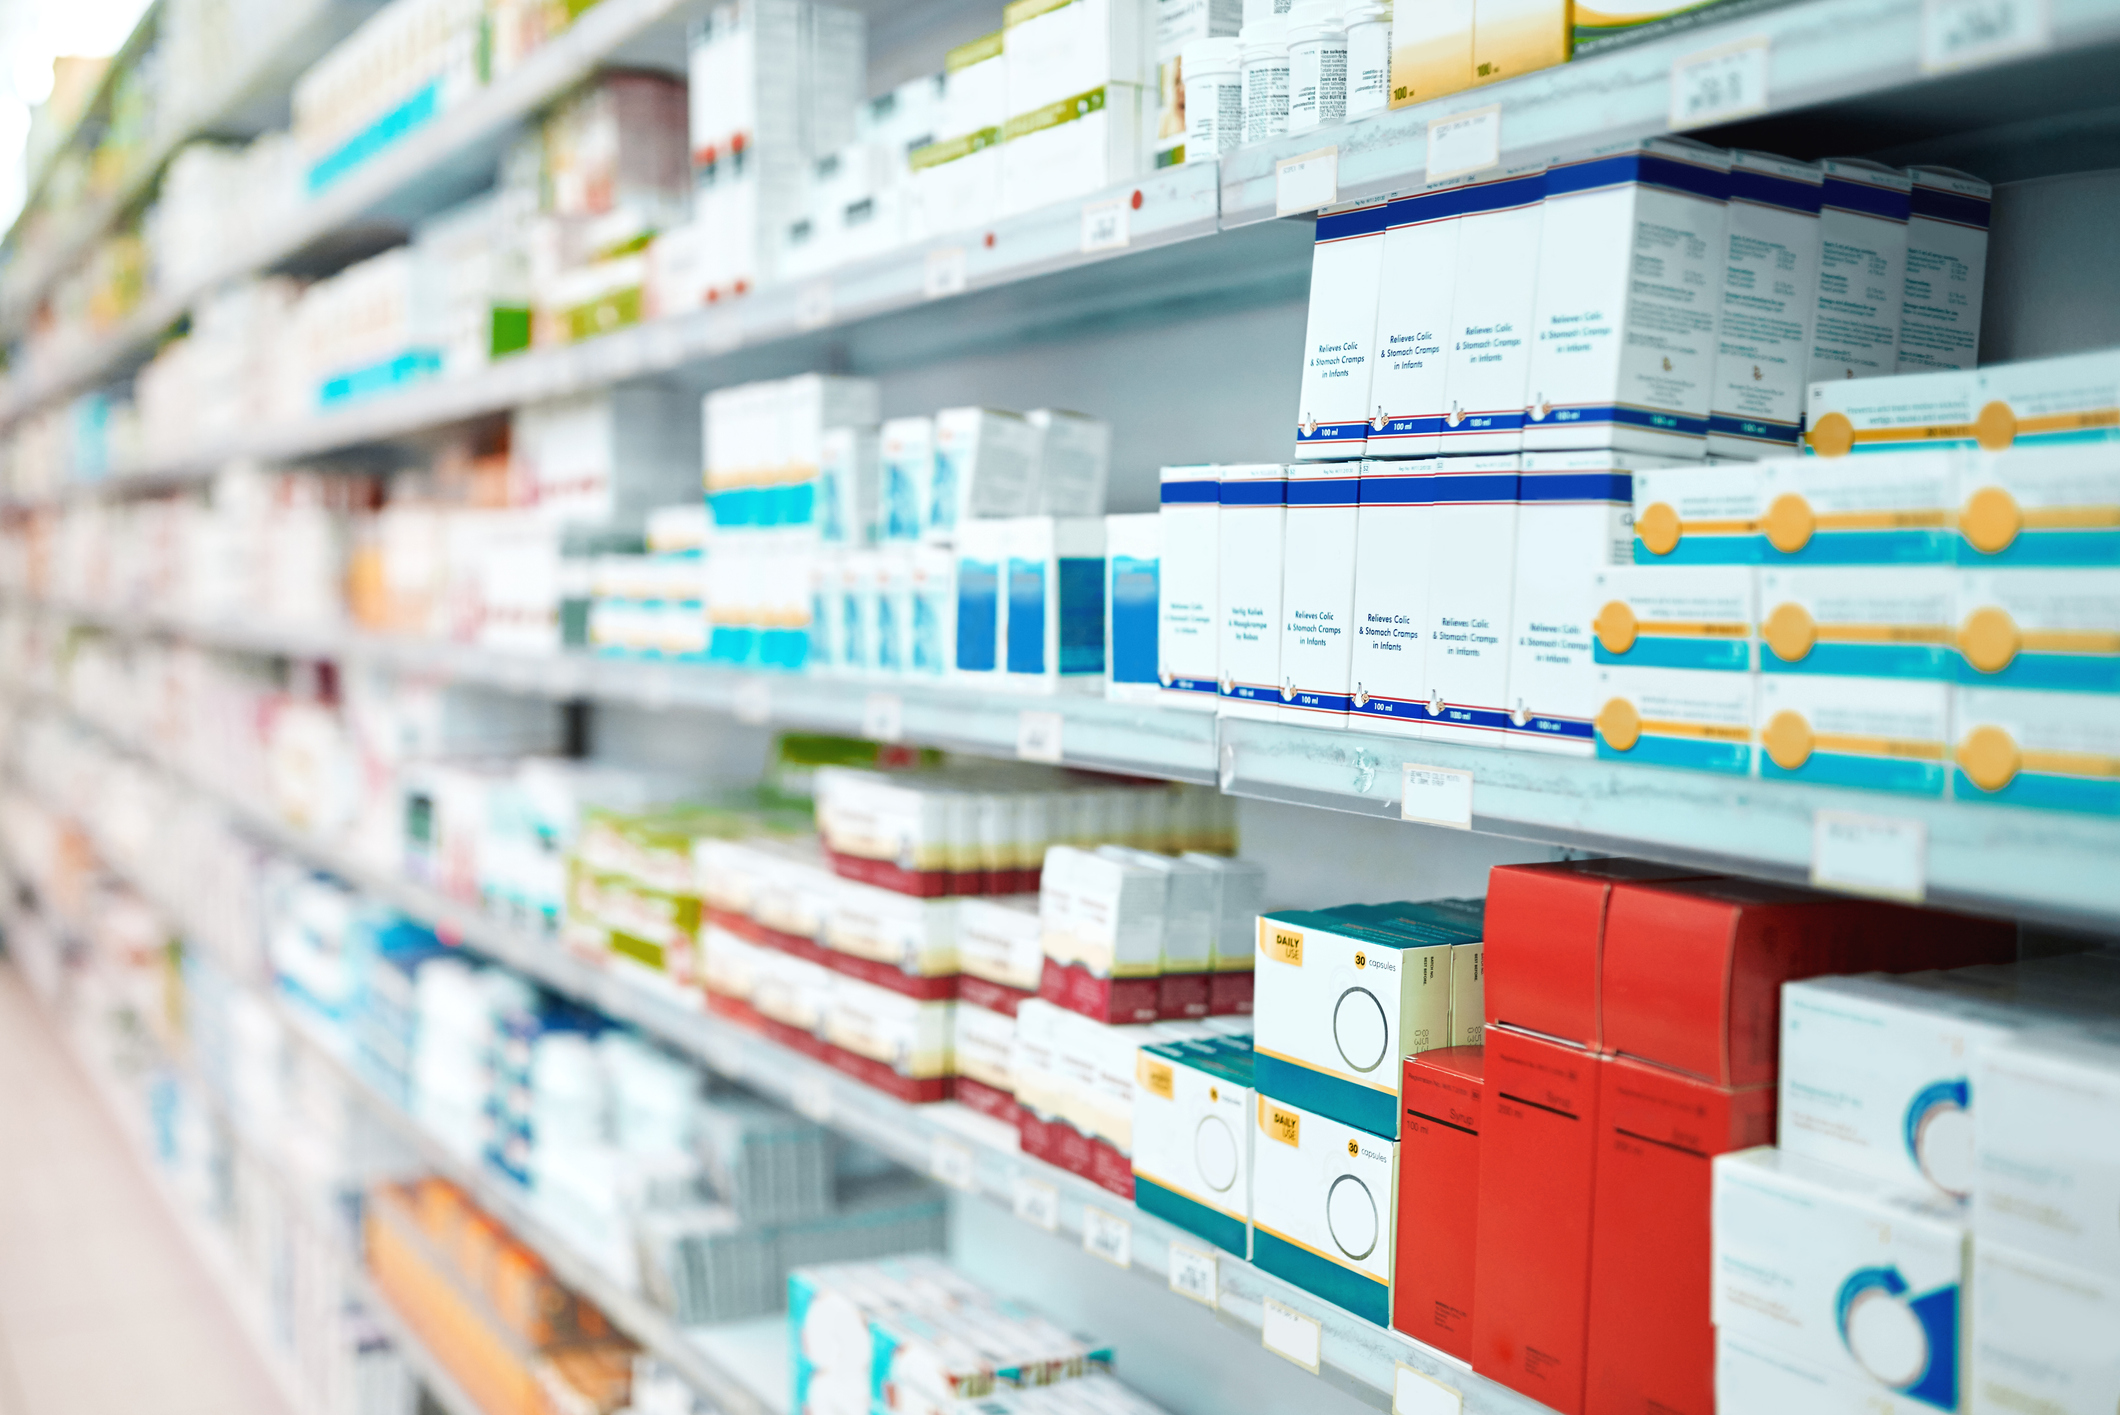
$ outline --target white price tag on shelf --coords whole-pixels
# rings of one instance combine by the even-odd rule
[[[1461,1392],[1403,1363],[1396,1363],[1391,1415],[1462,1415],[1463,1399]]]
[[[796,294],[794,317],[796,328],[801,331],[815,330],[831,323],[834,311],[833,288],[830,280],[818,280],[802,286]]]
[[[1338,148],[1333,146],[1278,161],[1276,165],[1276,211],[1278,216],[1298,215],[1315,211],[1338,200],[1337,174]]]
[[[2048,0],[1924,0],[1920,60],[1924,72],[1937,72],[1976,66],[2049,47],[2051,40],[2051,23]]]
[[[969,1192],[977,1190],[973,1152],[968,1146],[939,1136],[932,1140],[930,1156],[930,1173],[933,1178],[954,1188]]]
[[[1019,713],[1016,754],[1021,760],[1059,765],[1063,758],[1064,717],[1058,712],[1025,710]]]
[[[1019,1173],[1015,1182],[1013,1211],[1018,1219],[1049,1232],[1057,1231],[1058,1224],[1058,1191],[1053,1185]]]
[[[797,1112],[820,1124],[829,1124],[834,1113],[830,1084],[822,1077],[811,1076],[799,1079],[792,1090],[791,1103]]]
[[[958,246],[930,249],[925,258],[923,293],[926,299],[937,299],[961,293],[968,287],[968,254],[965,248]]]
[[[1488,106],[1433,120],[1428,125],[1425,180],[1430,181],[1461,174],[1481,171],[1499,165],[1501,146],[1501,112],[1499,104]]]
[[[1321,1325],[1317,1320],[1268,1296],[1263,1302],[1262,1341],[1264,1348],[1316,1374],[1320,1368]]]
[[[1471,829],[1473,778],[1472,771],[1404,763],[1402,767],[1401,819],[1405,821],[1438,825],[1467,830]]]
[[[897,742],[903,738],[903,702],[896,693],[872,692],[865,698],[860,735],[871,740],[886,742]]]
[[[1926,896],[1926,833],[1923,821],[1839,811],[1815,811],[1810,881],[1816,886],[1918,903]]]
[[[1214,1256],[1173,1242],[1169,1249],[1169,1284],[1172,1291],[1212,1308],[1218,1306],[1218,1265]]]
[[[1084,205],[1082,210],[1081,251],[1085,253],[1126,248],[1130,241],[1130,197],[1122,197]]]
[[[701,350],[710,357],[731,353],[742,345],[744,330],[742,320],[734,310],[718,309],[709,312],[701,333]]]
[[[1676,130],[1720,123],[1764,111],[1768,104],[1769,41],[1763,37],[1690,55],[1675,60],[1671,68],[1669,125]]]
[[[770,682],[761,676],[742,679],[735,687],[732,706],[733,714],[739,722],[752,725],[761,725],[771,720],[772,698]]]
[[[1083,1247],[1089,1253],[1122,1268],[1131,1267],[1131,1228],[1129,1223],[1090,1204],[1084,1208]]]

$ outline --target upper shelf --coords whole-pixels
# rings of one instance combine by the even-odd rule
[[[890,350],[897,359],[954,350],[1076,313],[1085,287],[1072,278],[1030,286],[1021,283],[1121,253],[1116,248],[1085,252],[1081,207],[1118,197],[1129,203],[1128,259],[1114,268],[1139,302],[1168,302],[1169,245],[1188,236],[1264,223],[1277,214],[1277,163],[1325,147],[1337,148],[1339,200],[1385,195],[1424,181],[1430,120],[1493,106],[1498,161],[1547,155],[1672,129],[1674,69],[1703,54],[1763,44],[1765,93],[1700,133],[1713,140],[1813,156],[1850,153],[1969,165],[1991,180],[2010,180],[2081,160],[2081,141],[2021,140],[1999,154],[1980,135],[2066,116],[2111,127],[2108,75],[2120,53],[2120,10],[2098,0],[1987,0],[2011,39],[1942,53],[1968,0],[1798,0],[1376,117],[1237,150],[1215,167],[1199,163],[995,226],[991,232],[919,243],[870,263],[760,291],[724,307],[657,321],[579,345],[533,352],[456,383],[420,386],[388,400],[267,430],[226,445],[172,451],[106,488],[161,484],[231,455],[298,456],[390,437],[505,408],[520,400],[686,368],[718,381],[810,366],[825,335],[965,289],[976,298],[945,301],[927,327],[884,323],[915,338]],[[82,356],[0,394],[0,423],[121,370],[204,291],[224,279],[292,263],[355,223],[432,211],[483,183],[507,133],[600,62],[648,49],[686,0],[605,0],[512,75],[375,160],[277,226],[236,244],[210,280],[156,297]],[[1308,257],[1298,232],[1267,246],[1207,243],[1178,262],[1181,283],[1195,299],[1270,283],[1300,291]],[[980,291],[1015,285],[1019,298],[978,302]]]
[[[192,626],[133,615],[67,611],[67,618],[123,634],[171,634],[235,652],[368,663],[521,693],[717,713],[748,722],[937,746],[990,757],[1019,757],[1143,777],[1217,784],[1227,794],[1399,819],[1437,821],[1436,813],[1404,810],[1403,785],[1408,765],[1470,774],[1469,809],[1456,824],[1485,833],[1790,881],[1854,887],[1866,877],[1850,866],[1843,839],[1819,829],[1850,816],[1882,825],[1871,887],[1944,905],[2074,926],[2120,927],[2120,819],[1823,787],[1241,719],[1084,696],[1027,697],[891,681],[747,674],[686,663],[585,654],[523,655],[372,635]]]

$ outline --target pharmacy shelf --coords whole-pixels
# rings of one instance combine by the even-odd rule
[[[1111,702],[1095,695],[1036,697],[895,685],[884,687],[818,677],[747,674],[689,663],[573,652],[544,654],[481,650],[456,644],[350,632],[312,632],[235,624],[199,625],[157,616],[65,609],[61,617],[125,636],[166,634],[227,651],[358,664],[553,698],[716,712],[757,724],[909,742],[989,756],[1025,755],[1074,767],[1206,784],[1216,780],[1214,716]]]
[[[235,235],[221,264],[187,286],[150,295],[135,311],[93,344],[0,391],[0,425],[111,375],[150,352],[154,341],[202,296],[226,281],[324,255],[334,238],[366,239],[372,247],[378,227],[401,225],[461,200],[490,183],[496,160],[520,125],[606,63],[642,64],[667,69],[682,56],[681,18],[702,8],[696,0],[601,0],[559,36],[532,52],[518,68],[366,162],[315,197],[253,233]]]
[[[0,332],[20,333],[54,283],[77,264],[93,244],[149,192],[174,154],[191,140],[211,136],[250,137],[264,130],[272,119],[283,119],[287,96],[296,78],[375,10],[381,0],[317,0],[309,12],[298,17],[284,35],[252,37],[258,56],[214,97],[204,112],[178,116],[164,125],[110,193],[79,208],[61,230],[32,253],[27,252],[0,277]],[[110,68],[113,81],[121,66],[136,59],[131,40]],[[147,332],[148,338],[173,321],[174,315]],[[120,322],[120,330],[129,329],[131,320]]]
[[[384,1332],[432,1403],[446,1415],[489,1415],[462,1388],[367,1277],[357,1271],[350,1284],[363,1309]]]
[[[1376,116],[1247,147],[1222,157],[1222,220],[1226,228],[1270,220],[1279,213],[1277,168],[1290,158],[1332,147],[1337,152],[1337,200],[1366,200],[1401,192],[1426,181],[1430,122],[1494,106],[1499,162],[1538,160],[1675,129],[1674,113],[1697,92],[1673,71],[1710,52],[1764,45],[1764,90],[1736,108],[1704,110],[1716,124],[1700,133],[1710,141],[1775,150],[1806,158],[1852,153],[1897,155],[1900,161],[1952,161],[1968,134],[2010,123],[2074,113],[2093,116],[2110,105],[2110,66],[2120,51],[2120,11],[2101,0],[1998,0],[1976,17],[1962,0],[1806,0],[1784,5],[1736,0],[1682,32]],[[2003,172],[1981,166],[1982,174],[2000,182],[2044,172]]]
[[[1310,245],[1307,229],[1283,227],[1219,236],[1215,170],[1204,164],[1173,168],[1080,200],[1052,206],[696,310],[651,320],[590,340],[511,355],[467,376],[431,381],[279,425],[252,428],[206,445],[164,448],[109,481],[75,489],[90,494],[156,490],[206,477],[235,458],[286,461],[386,441],[547,399],[605,388],[629,380],[678,376],[697,388],[786,373],[828,362],[871,368],[929,361],[1092,326],[1106,330],[1203,306],[1299,298],[1307,285]],[[1092,212],[1117,221],[1107,242],[1088,229]]]
[[[1403,814],[1402,787],[1408,765],[1470,774],[1470,816],[1448,823],[1489,834],[1602,853],[1626,854],[1790,882],[1850,887],[1840,835],[1819,846],[1820,828],[1856,819],[1896,831],[1869,869],[1886,871],[1874,884],[1933,904],[2070,927],[2120,925],[2120,820],[1639,766],[1623,763],[1250,720],[1086,697],[1036,698],[878,685],[841,679],[749,675],[676,663],[585,655],[508,655],[378,636],[199,628],[108,613],[61,616],[126,634],[169,632],[232,651],[369,663],[517,692],[724,714],[748,722],[941,747],[983,756],[1055,758],[1034,748],[1058,738],[1058,763],[1120,774],[1214,784],[1233,796],[1435,823],[1433,815]]]
[[[639,1028],[724,1076],[964,1192],[999,1204],[1035,1226],[1083,1242],[1085,1249],[1129,1272],[1128,1280],[1168,1284],[1174,1255],[1214,1259],[1214,1310],[1225,1325],[1261,1335],[1269,1301],[1318,1324],[1319,1376],[1374,1408],[1389,1410],[1400,1364],[1410,1367],[1461,1393],[1470,1415],[1550,1415],[1546,1407],[1476,1374],[1449,1356],[1345,1312],[1149,1214],[1096,1185],[1020,1152],[1013,1129],[955,1104],[913,1105],[898,1101],[798,1051],[707,1014],[696,994],[652,989],[634,977],[575,958],[553,941],[497,922],[478,909],[403,879],[364,867],[339,849],[292,830],[250,804],[172,771],[176,779],[212,799],[250,834],[425,924],[453,943],[535,979],[553,991]],[[406,1119],[407,1135],[438,1168],[456,1178],[551,1260],[564,1251],[496,1180],[464,1165]],[[613,1293],[608,1279],[553,1262],[557,1274],[598,1301],[636,1339],[662,1319],[652,1312],[639,1319],[639,1300]],[[677,1368],[696,1381],[706,1373],[697,1362]],[[766,1348],[769,1342],[745,1336],[746,1347]],[[669,1337],[649,1347],[664,1355]]]

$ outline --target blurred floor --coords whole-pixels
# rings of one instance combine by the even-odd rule
[[[0,962],[0,1415],[285,1415],[269,1376],[110,1117],[12,966]]]

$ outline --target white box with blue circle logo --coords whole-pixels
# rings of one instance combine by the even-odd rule
[[[1969,1255],[1968,1227],[1957,1205],[1863,1173],[1766,1147],[1714,1158],[1711,1317],[1722,1337],[1771,1347],[1829,1380],[1943,1411],[1959,1410],[1964,1386],[1963,1300]]]

